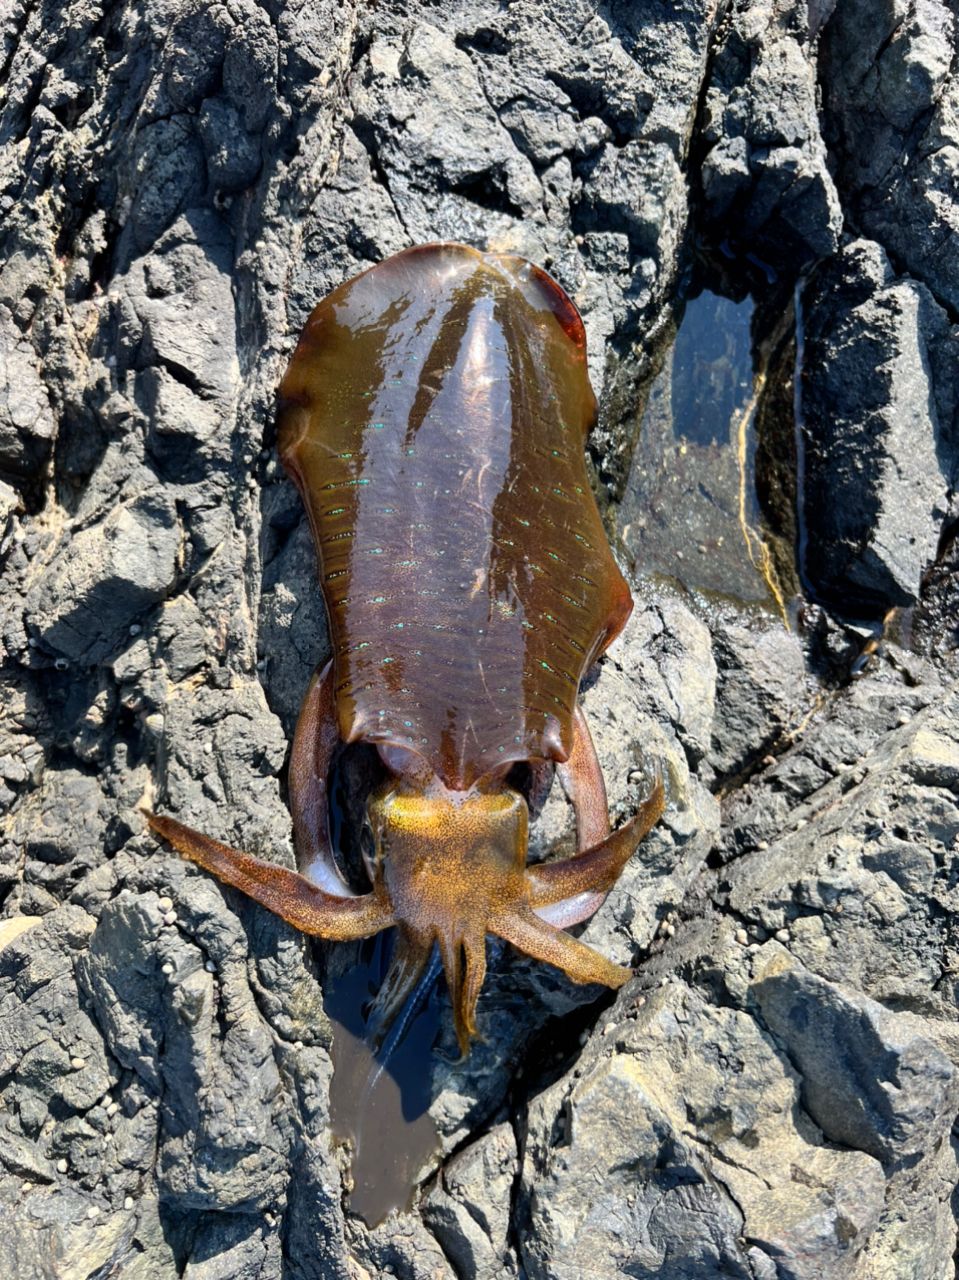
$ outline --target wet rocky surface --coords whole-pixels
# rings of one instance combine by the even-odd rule
[[[949,5],[713,3],[344,5],[173,1],[164,6],[17,4],[3,21],[0,193],[0,1100],[0,1274],[20,1280],[437,1277],[942,1280],[955,1274],[959,801],[956,502],[959,449],[956,9]],[[243,848],[293,865],[284,770],[299,698],[327,643],[306,521],[274,455],[273,390],[311,305],[346,276],[413,242],[448,238],[521,253],[552,270],[583,312],[602,415],[590,444],[613,535],[636,573],[636,613],[583,696],[618,820],[640,800],[652,758],[667,777],[669,809],[583,936],[638,974],[614,999],[572,987],[555,972],[493,948],[476,1049],[458,1064],[448,1027],[429,1062],[438,1150],[427,1162],[412,1209],[371,1228],[348,1210],[349,1155],[330,1141],[331,1028],[321,990],[337,959],[155,845],[141,812],[152,804]],[[718,472],[751,489],[746,529],[723,491],[714,520],[687,525],[681,572],[646,564],[635,537],[637,432],[652,413],[666,457],[682,387],[672,340],[703,276],[737,306],[750,291],[754,405],[745,479],[724,453]],[[554,786],[533,829],[533,856],[571,841],[570,807]],[[711,581],[690,569],[711,539],[741,534],[739,569]],[[782,599],[729,589],[758,574]]]

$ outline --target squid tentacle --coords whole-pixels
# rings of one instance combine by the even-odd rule
[[[654,788],[635,816],[593,847],[570,858],[529,868],[527,875],[531,906],[542,918],[552,924],[568,927],[587,918],[596,910],[615,883],[641,841],[665,810],[665,795],[661,776],[657,776]]]
[[[307,690],[297,723],[290,757],[289,782],[297,864],[301,874],[319,888],[336,897],[351,898],[356,896],[345,881],[333,855],[329,825],[328,776],[333,756],[340,743],[335,707],[333,663],[332,659],[314,673]]]
[[[353,940],[368,937],[393,924],[394,914],[386,896],[379,887],[363,897],[344,897],[328,893],[298,873],[238,851],[168,817],[149,813],[148,818],[151,827],[184,856],[216,875],[221,880],[237,888],[303,932],[336,941]]]
[[[597,983],[614,988],[620,988],[632,975],[630,970],[617,965],[590,947],[543,920],[529,908],[518,907],[490,921],[489,929],[529,956],[560,968],[575,982],[581,984]]]
[[[353,897],[338,878],[322,823],[310,842],[324,875],[320,878],[345,892],[331,892],[312,878],[240,852],[168,817],[148,814],[151,827],[178,851],[306,933],[333,940],[366,938],[392,925],[400,925],[396,952],[387,980],[373,1007],[378,1028],[388,1028],[422,980],[435,941],[446,977],[460,1050],[464,1057],[476,1032],[475,1010],[486,972],[486,933],[497,935],[532,957],[555,965],[577,983],[598,983],[618,989],[631,974],[562,929],[588,917],[612,887],[639,843],[664,810],[664,791],[661,776],[635,817],[594,845],[565,860],[505,874],[498,899],[494,894],[467,925],[459,909],[447,916],[427,910],[422,929],[411,928],[405,905],[398,916],[383,878],[376,876],[372,893]],[[320,674],[313,685],[321,690],[327,673]],[[319,794],[325,803],[325,773]],[[313,725],[317,722],[318,703],[314,702]],[[332,867],[336,881],[325,874]]]
[[[427,972],[427,962],[431,960],[431,948],[412,938],[400,925],[393,939],[393,951],[388,972],[371,1005],[369,1019],[376,1041],[381,1040]]]

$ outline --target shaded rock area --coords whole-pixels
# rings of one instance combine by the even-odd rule
[[[704,224],[738,251],[758,257],[775,269],[795,272],[797,266],[835,252],[843,224],[842,210],[830,172],[819,123],[815,39],[806,8],[761,1],[731,7],[716,45],[712,74],[704,92],[701,131],[696,140],[704,152],[699,176],[705,199]]]
[[[0,107],[0,1162],[0,1275],[18,1280],[307,1280],[633,1277],[666,1280],[944,1280],[955,1275],[958,1148],[959,695],[957,691],[959,396],[956,8],[943,2],[656,0],[597,6],[585,0],[385,4],[170,0],[166,6],[46,1],[6,12]],[[493,945],[472,1057],[457,1063],[448,1019],[429,1066],[438,1142],[409,1209],[372,1228],[348,1211],[349,1154],[330,1140],[331,1028],[322,989],[340,959],[158,847],[145,831],[150,804],[254,853],[294,865],[284,772],[300,697],[328,647],[306,519],[274,453],[273,391],[311,306],[344,278],[413,242],[449,238],[525,255],[552,271],[583,311],[601,418],[589,445],[612,531],[635,561],[636,612],[583,694],[617,822],[634,810],[659,762],[670,808],[582,936],[638,975],[613,999]],[[623,529],[637,432],[652,387],[666,445],[675,365],[667,353],[687,299],[704,284],[738,302],[751,290],[754,374],[725,447],[742,450],[716,474],[756,472],[757,516],[740,490],[704,495],[769,589],[759,603],[697,584],[694,574],[652,577]],[[572,847],[571,807],[558,786],[536,801],[530,856]]]
[[[955,357],[959,348],[945,312],[921,281],[896,278],[884,249],[873,241],[854,240],[814,272],[803,293],[804,367],[799,401],[804,448],[804,505],[822,514],[814,523],[804,544],[801,567],[818,592],[842,608],[876,614],[890,604],[915,604],[924,570],[935,557],[959,463],[956,428]]]
[[[914,6],[877,5],[868,0],[839,3],[822,34],[820,65],[825,138],[836,160],[836,177],[848,214],[858,231],[881,243],[905,273],[925,283],[954,316],[959,303],[959,219],[955,199],[959,160],[959,124],[957,106],[955,8],[938,0],[924,0]]]

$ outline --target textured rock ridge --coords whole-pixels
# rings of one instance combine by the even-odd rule
[[[0,114],[0,1132],[0,1275],[26,1280],[357,1280],[367,1276],[802,1280],[945,1279],[955,1274],[957,1161],[959,764],[957,486],[959,472],[957,102],[955,5],[685,0],[597,6],[584,0],[363,5],[290,0],[19,3],[3,17]],[[283,770],[305,682],[329,648],[306,520],[274,454],[273,391],[310,307],[347,276],[411,243],[442,238],[519,253],[550,269],[582,309],[602,416],[589,448],[615,527],[644,403],[691,289],[703,272],[737,297],[753,290],[763,477],[804,594],[774,612],[639,577],[634,617],[583,695],[618,821],[638,803],[651,756],[663,763],[670,808],[583,937],[639,974],[613,1001],[571,986],[555,972],[492,949],[477,1048],[464,1065],[437,1054],[430,1068],[439,1143],[410,1210],[371,1230],[347,1210],[348,1155],[330,1141],[331,1032],[321,988],[338,959],[170,855],[147,835],[141,808],[152,804],[241,847],[293,865]],[[532,856],[572,842],[570,806],[554,787],[532,827]]]

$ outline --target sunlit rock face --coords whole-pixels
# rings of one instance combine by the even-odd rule
[[[802,540],[801,568],[812,588],[845,609],[875,612],[890,604],[913,604],[918,600],[923,573],[935,557],[949,507],[949,495],[959,459],[951,420],[955,405],[936,394],[948,390],[946,363],[956,346],[946,313],[926,286],[913,279],[897,279],[885,252],[875,241],[853,241],[814,273],[801,298],[805,341],[799,408],[803,472],[801,503],[811,514]]]
[[[0,232],[0,894],[1,1275],[245,1278],[586,1276],[951,1277],[955,1247],[955,938],[959,757],[956,703],[957,263],[955,16],[947,4],[807,3],[472,3],[150,6],[15,6],[7,35]],[[618,822],[636,809],[654,757],[668,778],[669,812],[582,936],[640,974],[605,1009],[555,971],[491,948],[474,1052],[459,1063],[442,985],[428,996],[405,1058],[375,1160],[418,1162],[404,1126],[432,1125],[409,1208],[371,1229],[350,1209],[351,1153],[330,1141],[334,978],[367,958],[311,949],[294,932],[155,847],[139,810],[153,804],[228,841],[292,866],[284,761],[309,673],[329,652],[307,525],[275,455],[274,388],[316,301],[360,270],[413,243],[446,239],[533,259],[554,275],[582,312],[601,417],[589,445],[607,521],[637,599],[634,618],[582,695]],[[572,810],[560,788],[526,778],[533,858],[573,850]],[[352,753],[337,780],[338,839],[346,873],[358,878],[369,760]]]

